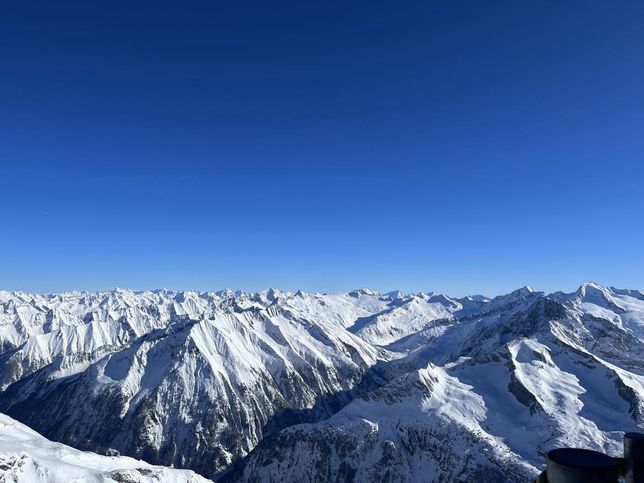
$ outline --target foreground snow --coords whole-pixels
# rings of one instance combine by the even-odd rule
[[[114,457],[102,456],[89,452],[83,452],[59,443],[51,442],[26,426],[0,413],[0,481],[22,483],[95,483],[104,482],[151,483],[155,482],[174,483],[205,483],[209,481],[190,470],[180,470],[151,465],[141,461],[122,456]]]

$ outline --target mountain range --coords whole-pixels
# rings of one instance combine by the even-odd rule
[[[216,481],[267,482],[346,481],[367,482],[448,481],[531,481],[543,467],[545,452],[559,446],[579,446],[619,455],[623,431],[644,430],[644,292],[611,288],[588,282],[574,292],[545,294],[527,287],[493,298],[478,296],[455,298],[436,293],[380,293],[366,289],[330,294],[267,290],[258,293],[147,291],[68,292],[48,295],[0,291],[0,471],[17,475],[13,481],[29,481],[27,471],[64,471],[72,455],[83,455],[87,461],[78,481],[145,481],[145,473],[155,472],[159,481],[198,481],[198,474]],[[43,444],[22,444],[39,437]],[[10,451],[13,434],[17,451]],[[17,469],[14,461],[28,461]]]

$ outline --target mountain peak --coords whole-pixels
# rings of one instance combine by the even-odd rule
[[[348,293],[349,296],[357,298],[363,295],[374,296],[380,295],[376,292],[370,289],[366,288],[360,288],[352,291]]]
[[[605,298],[610,296],[611,290],[595,282],[586,282],[582,283],[575,293],[576,297],[581,300],[587,300],[599,298]]]
[[[585,282],[581,284],[577,291],[579,293],[585,293],[586,291],[593,290],[605,291],[610,290],[600,284],[596,282],[588,281],[590,282]]]

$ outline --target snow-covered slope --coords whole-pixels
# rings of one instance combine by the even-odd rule
[[[138,483],[205,483],[209,481],[189,470],[181,470],[155,466],[125,456],[102,456],[87,452],[83,452],[59,443],[51,442],[26,426],[0,413],[0,481],[19,483],[115,483],[119,482]]]
[[[426,345],[388,364],[388,375],[402,374],[377,390],[360,397],[332,417],[319,423],[292,427],[263,442],[229,475],[230,481],[271,481],[278,477],[288,481],[315,481],[322,470],[324,478],[347,474],[356,481],[529,481],[543,465],[546,451],[563,445],[589,448],[620,455],[623,431],[644,429],[644,344],[636,335],[644,315],[644,306],[634,292],[624,293],[602,288],[605,298],[554,295],[550,297],[524,289],[497,299],[452,312],[459,320]],[[591,291],[585,285],[577,293]]]
[[[452,313],[462,308],[461,304],[446,297],[440,297],[433,295],[418,294],[407,297],[398,296],[390,302],[385,309],[369,316],[359,318],[347,329],[364,340],[375,345],[385,346],[392,345],[409,335],[422,331],[429,336],[436,337],[442,333],[449,324],[453,322]]]
[[[343,481],[369,482],[450,481],[528,481],[537,470],[524,461],[500,440],[485,431],[486,405],[481,397],[444,370],[430,364],[425,368],[405,374],[379,389],[354,401],[328,420],[316,424],[300,425],[285,430],[261,443],[242,465],[224,478],[224,482],[245,481],[268,482],[279,479],[290,482]]]
[[[350,400],[352,390],[366,390],[374,386],[367,371],[384,351],[373,347],[344,329],[343,316],[363,313],[360,303],[350,304],[350,310],[342,311],[342,299],[328,302],[336,307],[333,316],[326,316],[324,301],[305,294],[291,295],[274,291],[230,297],[211,294],[152,292],[136,293],[122,290],[99,294],[65,294],[49,297],[3,294],[5,352],[0,359],[0,373],[6,390],[0,394],[0,408],[52,439],[85,449],[103,452],[111,449],[156,463],[192,468],[210,476],[225,468],[252,449],[265,435],[296,422],[316,420],[329,415]],[[320,306],[318,317],[313,310]]]
[[[558,445],[576,445],[619,453],[622,432],[644,427],[644,293],[585,284],[575,292],[546,295],[526,287],[492,299],[479,296],[452,298],[439,294],[382,294],[365,289],[335,294],[288,293],[274,290],[252,293],[226,291],[214,293],[116,290],[108,292],[43,295],[0,291],[0,410],[56,441],[102,453],[119,452],[157,464],[194,469],[205,476],[240,481],[317,481],[329,478],[362,481],[459,481],[493,477],[502,481],[534,476],[543,463],[544,452]]]

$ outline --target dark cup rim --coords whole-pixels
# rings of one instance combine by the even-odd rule
[[[626,438],[638,440],[644,440],[644,433],[636,432],[628,432],[623,436]]]
[[[616,467],[616,459],[600,452],[591,450],[575,448],[558,448],[548,452],[547,458],[557,464],[572,468],[590,468],[595,469],[604,468],[608,469]]]

